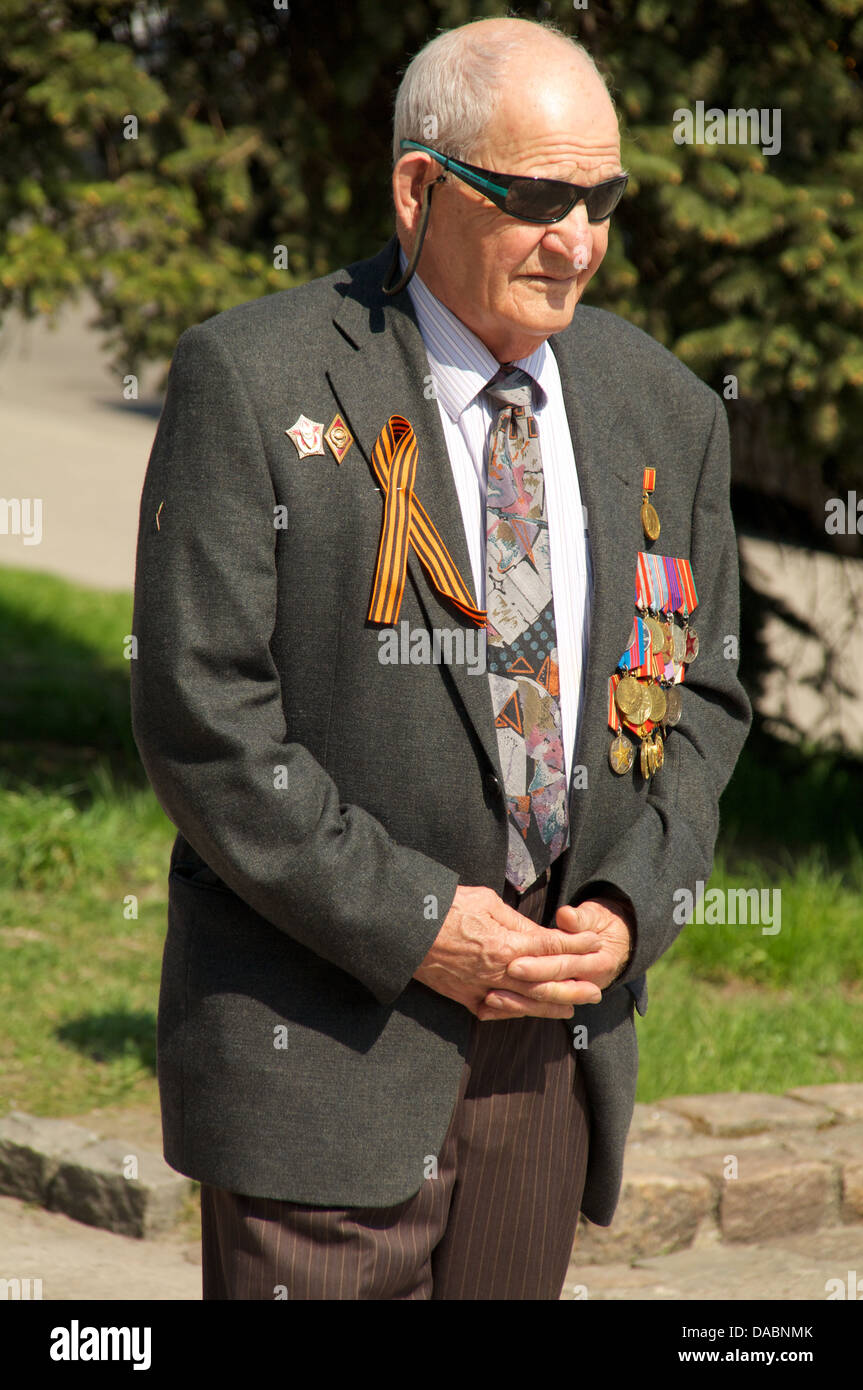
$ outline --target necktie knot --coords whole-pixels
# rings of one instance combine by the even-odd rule
[[[503,367],[490,381],[485,389],[490,398],[500,407],[516,406],[532,408],[534,383],[530,375],[518,367],[508,368]]]

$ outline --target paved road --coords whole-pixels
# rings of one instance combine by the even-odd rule
[[[140,492],[158,416],[158,399],[151,390],[137,401],[124,401],[122,380],[109,371],[97,335],[86,327],[94,309],[83,306],[64,314],[56,332],[40,320],[27,324],[10,316],[0,332],[0,495],[5,498],[42,499],[42,538],[38,544],[27,544],[23,536],[0,534],[0,563],[52,572],[88,585],[109,589],[128,589],[132,585]],[[158,373],[151,370],[142,378],[141,389],[151,387]]]
[[[562,1297],[566,1301],[769,1300],[826,1301],[825,1285],[839,1270],[863,1270],[863,1229],[846,1226],[779,1240],[768,1245],[712,1245],[640,1260],[634,1264],[581,1265],[575,1256]],[[3,1277],[41,1279],[44,1301],[201,1300],[200,1237],[190,1238],[190,1230],[141,1241],[80,1224],[60,1214],[33,1207],[10,1197],[0,1197],[0,1247]]]
[[[0,1277],[42,1280],[42,1298],[47,1301],[104,1300],[199,1300],[201,1296],[200,1245],[186,1233],[140,1240],[85,1226],[59,1213],[50,1212],[9,1197],[0,1197]]]

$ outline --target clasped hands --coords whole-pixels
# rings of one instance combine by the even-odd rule
[[[459,886],[437,938],[413,977],[429,987],[465,1005],[481,1022],[527,1016],[567,1019],[573,1015],[573,1006],[600,1002],[602,991],[622,972],[628,960],[634,937],[632,913],[621,901],[605,898],[587,899],[577,907],[563,906],[557,910],[554,927],[543,927],[520,914],[489,888]]]

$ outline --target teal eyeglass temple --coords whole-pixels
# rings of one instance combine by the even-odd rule
[[[475,166],[442,154],[430,147],[415,141],[402,139],[399,146],[404,150],[415,150],[432,155],[443,167],[482,193],[494,204],[518,220],[550,225],[564,219],[579,200],[585,200],[589,221],[595,223],[607,220],[620,200],[629,179],[626,172],[592,186],[581,186],[560,180],[522,175],[509,175]]]
[[[481,193],[504,212],[517,220],[538,224],[551,225],[564,219],[579,200],[584,199],[590,223],[606,221],[620,200],[628,182],[628,175],[623,173],[593,186],[581,186],[557,180],[499,173],[453,159],[419,142],[402,138],[400,145],[401,150],[416,150],[431,155],[447,170]],[[426,230],[434,185],[446,180],[444,173],[423,189],[421,214],[413,253],[403,275],[395,285],[388,285],[398,265],[398,245],[394,249],[393,260],[382,287],[384,294],[393,295],[405,288],[416,269]]]

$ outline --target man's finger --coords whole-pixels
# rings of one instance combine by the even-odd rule
[[[539,944],[539,949],[531,949],[520,953],[525,956],[549,956],[557,954],[569,955],[582,952],[582,943],[572,938],[577,934],[573,931],[565,931],[550,927],[543,929],[536,939]],[[592,946],[588,944],[587,950],[597,949],[599,944],[598,939],[594,933],[587,939],[594,942]],[[578,937],[583,929],[579,929]]]
[[[498,990],[490,993],[476,1011],[476,1016],[482,1021],[491,1021],[522,1017],[540,1017],[558,1019],[571,1019],[574,1011],[573,1004],[532,1000],[522,995]]]
[[[554,1010],[553,1016],[571,1016],[572,1007],[598,1003],[601,999],[601,990],[595,983],[586,981],[568,981],[555,984],[540,984],[526,987],[524,991],[499,987],[487,993],[483,1002],[484,1006],[501,1011],[501,1005],[529,1015],[550,1009]]]
[[[569,978],[559,981],[529,983],[520,984],[514,981],[510,988],[504,983],[489,990],[486,996],[486,1003],[498,997],[513,996],[523,1001],[528,1000],[538,1003],[550,1003],[564,1005],[577,1005],[599,1003],[601,998],[601,987],[597,981],[586,977],[577,979]]]
[[[499,898],[491,914],[499,924],[509,930],[520,932],[531,936],[537,932],[537,922],[524,915],[503,900]]]
[[[601,943],[594,937],[585,937],[584,942],[579,938],[579,951],[575,951],[573,946],[568,954],[542,957],[520,956],[510,962],[506,973],[515,979],[531,982],[550,982],[580,978],[584,967],[583,956],[597,952],[601,949]]]
[[[592,913],[571,905],[564,905],[558,909],[555,915],[555,924],[558,929],[571,933],[576,933],[588,930],[594,925],[591,921]]]

